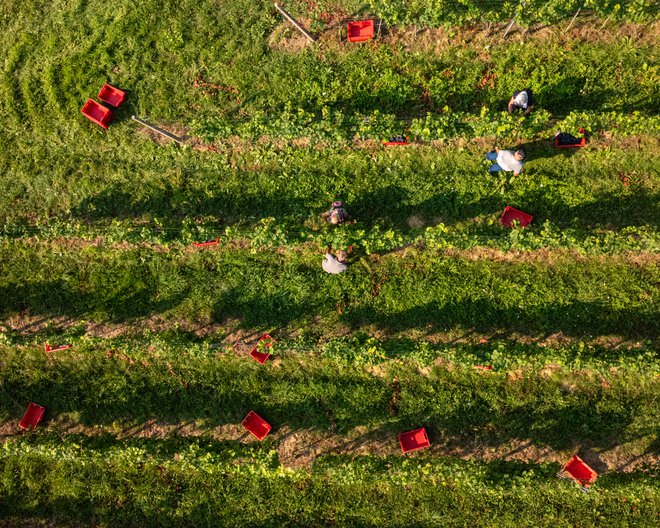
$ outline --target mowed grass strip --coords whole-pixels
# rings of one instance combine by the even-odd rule
[[[453,25],[469,25],[486,22],[490,24],[507,22],[515,14],[517,23],[527,30],[529,25],[536,23],[553,24],[564,28],[560,21],[573,18],[577,10],[583,5],[577,0],[534,0],[525,4],[524,9],[520,9],[505,0],[494,0],[471,2],[445,2],[439,3],[433,0],[416,0],[410,3],[403,0],[371,0],[364,2],[357,0],[335,0],[331,2],[319,2],[311,3],[304,0],[290,0],[286,6],[295,14],[311,18],[315,27],[331,27],[337,18],[351,14],[363,14],[365,18],[373,13],[384,20],[387,25],[412,25],[424,27],[433,27]],[[589,3],[587,13],[620,21],[632,20],[640,22],[652,20],[659,10],[652,0],[640,0],[627,4],[613,4],[605,0],[594,0]],[[597,22],[591,19],[592,25]]]
[[[537,225],[549,220],[554,226],[614,230],[625,227],[657,229],[657,131],[636,125],[632,111],[651,118],[657,113],[657,49],[625,38],[611,43],[587,43],[569,50],[562,41],[495,46],[488,51],[451,47],[443,51],[411,53],[385,42],[374,47],[319,46],[294,55],[269,49],[267,36],[282,21],[268,2],[237,2],[186,2],[112,6],[95,1],[79,5],[57,3],[44,10],[40,1],[6,8],[11,28],[0,36],[0,46],[7,51],[0,101],[6,117],[0,136],[0,219],[3,223],[41,225],[54,219],[100,227],[117,220],[125,227],[181,229],[185,221],[217,224],[219,229],[235,225],[259,226],[260,220],[272,218],[289,232],[318,215],[335,198],[345,199],[351,213],[368,227],[378,222],[401,231],[418,224],[433,225],[440,221],[453,228],[477,226],[478,235],[497,234],[489,226],[506,204],[534,213]],[[237,131],[252,139],[271,134],[271,141],[304,136],[321,121],[346,142],[356,135],[376,139],[392,132],[392,123],[429,115],[430,138],[440,129],[443,138],[466,134],[453,116],[461,111],[478,118],[486,107],[491,109],[480,121],[489,123],[494,109],[501,109],[523,78],[536,93],[540,108],[520,127],[507,123],[476,135],[497,136],[511,144],[529,139],[529,163],[524,176],[512,182],[487,176],[483,156],[491,143],[464,151],[431,149],[407,153],[377,152],[315,152],[313,148],[283,150],[240,145],[219,156],[167,148],[138,133],[129,118],[133,112],[165,124],[174,123],[177,134],[191,128],[221,141]],[[614,113],[612,129],[651,135],[644,142],[588,153],[556,153],[532,139],[541,110],[561,117],[570,112]],[[107,80],[128,91],[128,100],[107,133],[85,120],[78,110]],[[194,87],[197,77],[222,88]],[[308,128],[296,121],[298,114],[311,116]],[[574,134],[581,123],[576,117],[570,125]]]
[[[114,3],[111,11],[99,0],[78,4],[30,2],[6,8],[7,30],[0,38],[0,48],[6,57],[0,100],[5,114],[5,127],[18,134],[26,122],[51,126],[33,132],[49,140],[45,143],[72,142],[84,127],[78,112],[87,97],[94,97],[106,79],[129,92],[128,104],[117,115],[122,120],[135,113],[159,119],[216,123],[235,123],[269,114],[274,118],[287,108],[302,109],[319,117],[325,112],[373,115],[422,116],[429,110],[480,111],[483,106],[504,109],[513,91],[530,86],[536,95],[539,106],[558,116],[577,110],[657,113],[657,51],[651,42],[629,38],[597,43],[583,42],[577,46],[557,38],[510,43],[494,37],[489,47],[478,47],[461,42],[436,50],[408,52],[403,45],[387,40],[364,46],[338,45],[333,38],[295,53],[280,52],[270,38],[283,21],[267,0],[146,2],[136,5],[125,0]],[[26,146],[33,142],[28,138],[18,141]],[[365,123],[365,131],[375,124]]]
[[[243,525],[248,526],[411,526],[521,526],[521,521],[530,526],[653,526],[660,511],[660,497],[653,478],[641,475],[602,475],[589,494],[583,494],[576,485],[557,479],[558,464],[480,463],[419,457],[408,460],[397,457],[328,457],[318,460],[312,469],[287,470],[278,465],[276,453],[263,449],[210,446],[204,442],[190,442],[180,439],[166,442],[144,442],[127,446],[85,442],[18,441],[6,444],[0,456],[0,509],[10,522],[52,520],[63,526],[92,522],[101,526],[131,525],[156,526],[175,524],[185,526]]]
[[[49,151],[36,151],[33,155],[16,157],[4,175],[7,181],[0,192],[1,216],[7,232],[25,236],[32,233],[46,237],[83,235],[154,239],[164,242],[187,241],[196,236],[225,234],[228,227],[245,237],[296,244],[315,237],[334,237],[343,231],[328,230],[319,217],[334,199],[343,199],[356,224],[341,228],[353,238],[377,228],[392,229],[395,236],[407,236],[442,223],[450,236],[501,238],[508,234],[497,221],[507,204],[534,215],[531,230],[539,230],[546,225],[559,238],[565,231],[577,247],[588,237],[609,234],[614,238],[623,229],[632,229],[639,238],[643,231],[657,238],[659,210],[658,154],[653,137],[647,136],[629,145],[591,147],[575,152],[556,152],[544,141],[528,148],[528,161],[521,176],[488,174],[485,154],[492,146],[474,145],[440,147],[418,146],[406,150],[364,149],[355,150],[303,148],[229,150],[217,155],[161,147],[142,142],[118,153],[106,143],[97,150],[72,147],[71,156],[51,164]],[[514,143],[500,146],[514,148]]]
[[[553,155],[548,148],[530,147],[529,177],[509,186],[484,174],[483,151],[410,153],[420,162],[392,159],[392,154],[348,154],[302,154],[297,148],[278,156],[271,147],[243,155],[239,147],[224,156],[174,151],[136,138],[136,125],[128,119],[132,113],[176,124],[177,134],[190,125],[220,140],[251,122],[253,136],[295,137],[309,133],[280,116],[310,113],[312,123],[335,116],[328,126],[350,140],[338,116],[361,124],[358,136],[377,139],[389,130],[392,119],[429,116],[438,128],[454,111],[479,115],[484,107],[503,109],[512,91],[526,78],[539,99],[539,107],[558,115],[581,111],[615,112],[624,130],[630,111],[652,116],[658,111],[657,50],[624,39],[607,44],[587,44],[568,50],[559,42],[496,46],[490,52],[451,48],[441,53],[407,53],[389,45],[308,50],[296,55],[270,50],[266,37],[280,21],[268,2],[195,2],[108,6],[95,0],[79,6],[57,3],[44,10],[39,2],[7,7],[12,28],[0,36],[0,44],[7,52],[0,101],[6,116],[0,138],[1,221],[38,224],[53,218],[89,222],[119,220],[179,227],[184,217],[219,222],[224,225],[275,217],[278,222],[307,220],[338,197],[349,203],[356,218],[405,226],[412,215],[432,223],[436,217],[451,225],[494,214],[506,203],[529,209],[541,221],[597,228],[654,225],[657,214],[657,148],[651,145],[596,154],[584,165],[582,155]],[[130,94],[107,133],[85,120],[78,110],[108,79]],[[529,139],[524,125],[518,137],[509,126],[480,135]],[[198,75],[224,89],[201,90],[193,85]],[[620,182],[630,177],[629,190]]]
[[[5,346],[1,348],[0,388],[7,397],[0,404],[0,415],[5,422],[19,418],[30,400],[46,406],[55,430],[79,424],[87,428],[118,423],[129,428],[153,420],[169,423],[196,423],[210,428],[227,424],[238,424],[253,409],[278,429],[313,429],[329,433],[346,433],[358,427],[379,428],[387,435],[422,426],[429,427],[432,434],[484,439],[490,442],[530,440],[536,445],[565,449],[580,443],[603,449],[657,434],[660,388],[655,371],[622,367],[603,372],[584,370],[568,371],[558,367],[483,372],[468,366],[443,361],[421,368],[418,361],[400,360],[373,365],[315,355],[314,348],[306,354],[261,365],[246,356],[190,357],[182,350],[178,358],[140,356],[100,347],[82,352],[75,349],[47,355],[41,350],[19,350]]]
[[[657,306],[659,277],[657,262],[639,263],[567,255],[557,259],[526,261],[523,253],[518,261],[473,260],[445,255],[438,251],[413,248],[370,260],[357,256],[347,272],[333,277],[321,269],[322,251],[309,250],[281,253],[238,250],[193,251],[189,250],[155,251],[148,248],[108,249],[101,247],[68,248],[58,243],[4,242],[0,248],[0,278],[1,317],[6,319],[24,312],[31,316],[63,316],[101,322],[137,322],[158,314],[159,318],[223,324],[236,320],[243,329],[303,328],[311,324],[327,334],[369,328],[395,333],[421,328],[429,332],[462,329],[481,332],[506,330],[534,335],[561,332],[569,336],[617,335],[627,338],[657,340],[658,334]]]
[[[195,326],[179,320],[163,326],[152,325],[99,324],[84,320],[27,318],[23,315],[3,322],[2,348],[7,351],[14,347],[18,353],[40,354],[46,342],[54,346],[68,344],[74,349],[64,353],[65,358],[70,355],[97,356],[100,351],[131,361],[181,361],[230,356],[246,356],[254,347],[270,353],[273,360],[308,361],[310,355],[327,360],[352,363],[358,366],[374,366],[398,360],[417,362],[421,368],[435,363],[470,368],[476,365],[490,365],[496,370],[514,374],[520,369],[538,371],[548,368],[568,372],[581,370],[608,375],[620,369],[637,372],[641,375],[653,375],[660,372],[660,356],[651,341],[618,341],[609,336],[600,336],[591,340],[570,339],[560,334],[549,335],[542,339],[530,340],[523,336],[464,332],[440,334],[419,339],[408,336],[379,339],[364,332],[332,337],[310,328],[288,334],[276,328],[266,329],[273,334],[270,348],[260,342],[263,332],[211,325]],[[62,354],[52,353],[55,359]]]

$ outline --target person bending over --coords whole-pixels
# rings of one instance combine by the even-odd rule
[[[515,151],[507,150],[502,150],[495,146],[495,150],[486,154],[486,160],[496,162],[489,167],[489,172],[493,173],[501,171],[513,171],[514,176],[518,176],[523,169],[524,161],[526,157],[526,153],[522,148]]]
[[[332,204],[331,209],[326,212],[322,213],[322,218],[334,225],[340,224],[348,220],[349,216],[344,206],[343,202],[339,201],[334,201]]]
[[[336,256],[332,254],[332,247],[327,247],[322,263],[322,267],[325,272],[332,274],[338,274],[347,270],[348,266],[345,261],[348,259],[348,253],[343,250],[336,251]]]
[[[511,115],[516,110],[523,110],[523,116],[529,115],[533,108],[534,102],[531,90],[528,88],[520,91],[515,91],[512,97],[508,104],[508,111]]]

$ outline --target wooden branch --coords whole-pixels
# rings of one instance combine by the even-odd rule
[[[151,124],[136,116],[132,114],[132,119],[143,126],[175,142],[180,145],[182,145],[185,143],[183,139],[161,128]]]
[[[286,19],[299,31],[308,39],[312,42],[315,42],[316,39],[310,33],[305,30],[299,22],[298,22],[282,8],[278,4],[277,2],[273,2],[275,7],[282,15]]]

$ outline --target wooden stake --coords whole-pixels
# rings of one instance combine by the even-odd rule
[[[507,35],[511,29],[515,21],[518,17],[520,13],[520,11],[518,11],[513,17],[507,27],[502,38],[506,38]],[[520,7],[524,7],[526,2],[525,1],[521,2]]]
[[[582,8],[582,6],[580,6],[569,24],[565,30],[565,32],[569,32],[568,31],[572,26],[580,12]]]
[[[515,21],[518,16],[518,13],[515,13],[517,14],[513,17],[505,30],[505,31],[502,38],[506,38],[507,35],[511,29]]]
[[[175,135],[168,132],[161,128],[151,124],[132,114],[132,119],[143,126],[175,142],[180,145],[182,145],[185,143],[183,139]]]
[[[598,32],[602,31],[605,26],[610,19],[612,15],[610,14],[606,19],[602,25],[599,29]]]
[[[308,39],[313,43],[316,39],[302,27],[303,26],[299,23],[290,15],[282,8],[279,6],[277,2],[273,2],[275,7],[282,15],[285,18],[299,31]]]

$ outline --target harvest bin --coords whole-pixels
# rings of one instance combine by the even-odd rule
[[[250,411],[242,423],[245,428],[259,440],[262,441],[272,428],[270,424],[266,422],[263,418],[253,411]]]
[[[81,110],[82,114],[93,122],[106,129],[113,118],[113,115],[111,111],[95,101],[89,98]]]
[[[42,419],[45,412],[45,408],[32,402],[31,402],[28,407],[24,415],[19,424],[19,426],[23,429],[35,428]]]
[[[420,428],[415,430],[402,433],[398,435],[400,445],[403,453],[407,453],[407,452],[421,449],[430,446],[430,442],[427,435],[425,428]]]
[[[516,220],[519,222],[521,227],[525,227],[533,220],[533,216],[518,210],[510,206],[506,206],[506,207],[499,221],[504,225],[508,227],[513,227],[512,221]]]
[[[63,345],[55,345],[55,346],[48,344],[50,343],[45,343],[44,349],[46,353],[55,352],[64,350],[68,349],[72,347],[73,346],[69,344]]]
[[[580,148],[586,146],[586,137],[584,136],[585,132],[584,128],[580,128],[579,131],[583,136],[579,143],[569,144],[560,144],[557,137],[554,138],[554,144],[555,148]]]
[[[347,38],[349,42],[361,42],[371,40],[374,36],[374,20],[362,20],[364,21],[349,22],[347,26]]]
[[[194,241],[193,246],[198,247],[206,247],[219,244],[219,238],[215,238],[217,239],[210,239],[203,242],[195,242]]]
[[[586,488],[591,483],[595,482],[598,474],[579,457],[575,454],[563,468],[563,469],[570,477],[572,479]]]
[[[272,349],[272,344],[274,341],[269,334],[264,334],[259,340],[257,344],[250,353],[250,356],[258,362],[263,365],[268,359],[271,355],[270,353],[260,352],[259,353],[258,348],[260,343],[265,342],[264,345],[265,348]]]
[[[119,107],[120,105],[125,99],[126,93],[106,83],[101,89],[98,95],[98,99],[114,107]]]

